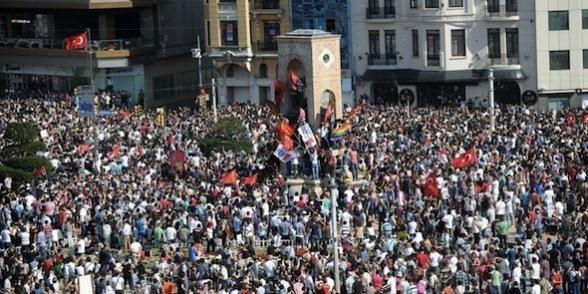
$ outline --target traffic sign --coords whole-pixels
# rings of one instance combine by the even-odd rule
[[[91,86],[80,86],[79,89],[79,109],[80,115],[85,117],[89,117],[93,115],[94,107],[94,93]]]

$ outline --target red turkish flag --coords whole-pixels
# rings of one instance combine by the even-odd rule
[[[423,186],[422,187],[422,192],[427,196],[434,197],[436,198],[440,196],[440,191],[437,185],[436,177],[437,177],[435,173],[431,173],[427,178]]]
[[[65,49],[68,50],[86,49],[87,48],[88,40],[87,32],[83,32],[66,38],[65,41]]]
[[[244,177],[241,181],[242,184],[246,186],[251,186],[257,183],[258,175],[258,173],[254,173],[253,175],[246,177]]]
[[[235,185],[237,181],[237,174],[236,170],[233,170],[225,174],[221,177],[219,182],[222,184],[227,185]]]
[[[466,152],[462,155],[458,156],[451,161],[451,163],[454,168],[461,169],[465,168],[477,162],[477,157],[476,150],[475,148],[471,148]]]

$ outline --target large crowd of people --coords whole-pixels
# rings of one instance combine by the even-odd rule
[[[581,111],[539,112],[515,105],[497,110],[496,131],[490,131],[488,112],[465,107],[408,109],[404,107],[367,105],[344,109],[351,131],[334,141],[330,137],[336,121],[315,131],[320,145],[314,150],[306,149],[303,142],[296,144],[292,162],[284,166],[273,154],[277,146],[275,129],[280,120],[269,107],[247,104],[218,107],[219,117],[239,117],[248,132],[244,135],[253,142],[253,152],[215,151],[208,155],[199,149],[199,140],[214,130],[212,111],[168,110],[165,126],[156,125],[156,113],[150,111],[100,118],[95,123],[79,116],[70,100],[7,99],[0,101],[0,126],[15,121],[35,122],[55,170],[29,183],[17,183],[7,177],[0,182],[0,236],[1,240],[0,285],[4,293],[73,293],[87,286],[88,274],[95,293],[446,293],[588,293],[588,180],[588,128]],[[219,182],[222,176],[235,169],[240,179],[259,173],[253,185],[224,185]],[[312,185],[297,189],[289,178],[323,179],[320,190]],[[185,151],[184,166],[171,166],[169,158],[177,150]],[[452,161],[471,151],[476,159],[457,169]],[[337,232],[331,227],[333,205],[337,214]],[[333,241],[335,235],[339,260],[335,265]],[[0,133],[0,148],[9,144]]]

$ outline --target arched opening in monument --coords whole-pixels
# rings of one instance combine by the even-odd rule
[[[298,59],[294,59],[290,61],[287,67],[288,80],[287,82],[290,93],[290,108],[297,114],[299,108],[303,108],[307,113],[306,88],[306,75],[304,66]]]
[[[398,89],[395,83],[391,82],[381,82],[372,84],[372,93],[373,101],[377,104],[398,104]]]
[[[497,104],[508,105],[516,105],[520,103],[521,95],[520,87],[516,81],[497,81],[495,84],[495,100]]]
[[[325,90],[321,95],[320,106],[320,119],[321,123],[326,123],[333,122],[335,119],[336,100],[333,92],[329,90]]]
[[[251,99],[250,95],[249,84],[243,84],[242,81],[248,81],[250,76],[250,72],[246,69],[236,64],[227,64],[224,72],[224,76],[226,85],[226,100],[228,104],[237,103],[245,103]]]

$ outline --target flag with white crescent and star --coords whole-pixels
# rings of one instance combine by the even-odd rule
[[[88,40],[88,36],[87,32],[83,32],[66,38],[65,41],[65,49],[68,50],[86,49],[87,47]]]

